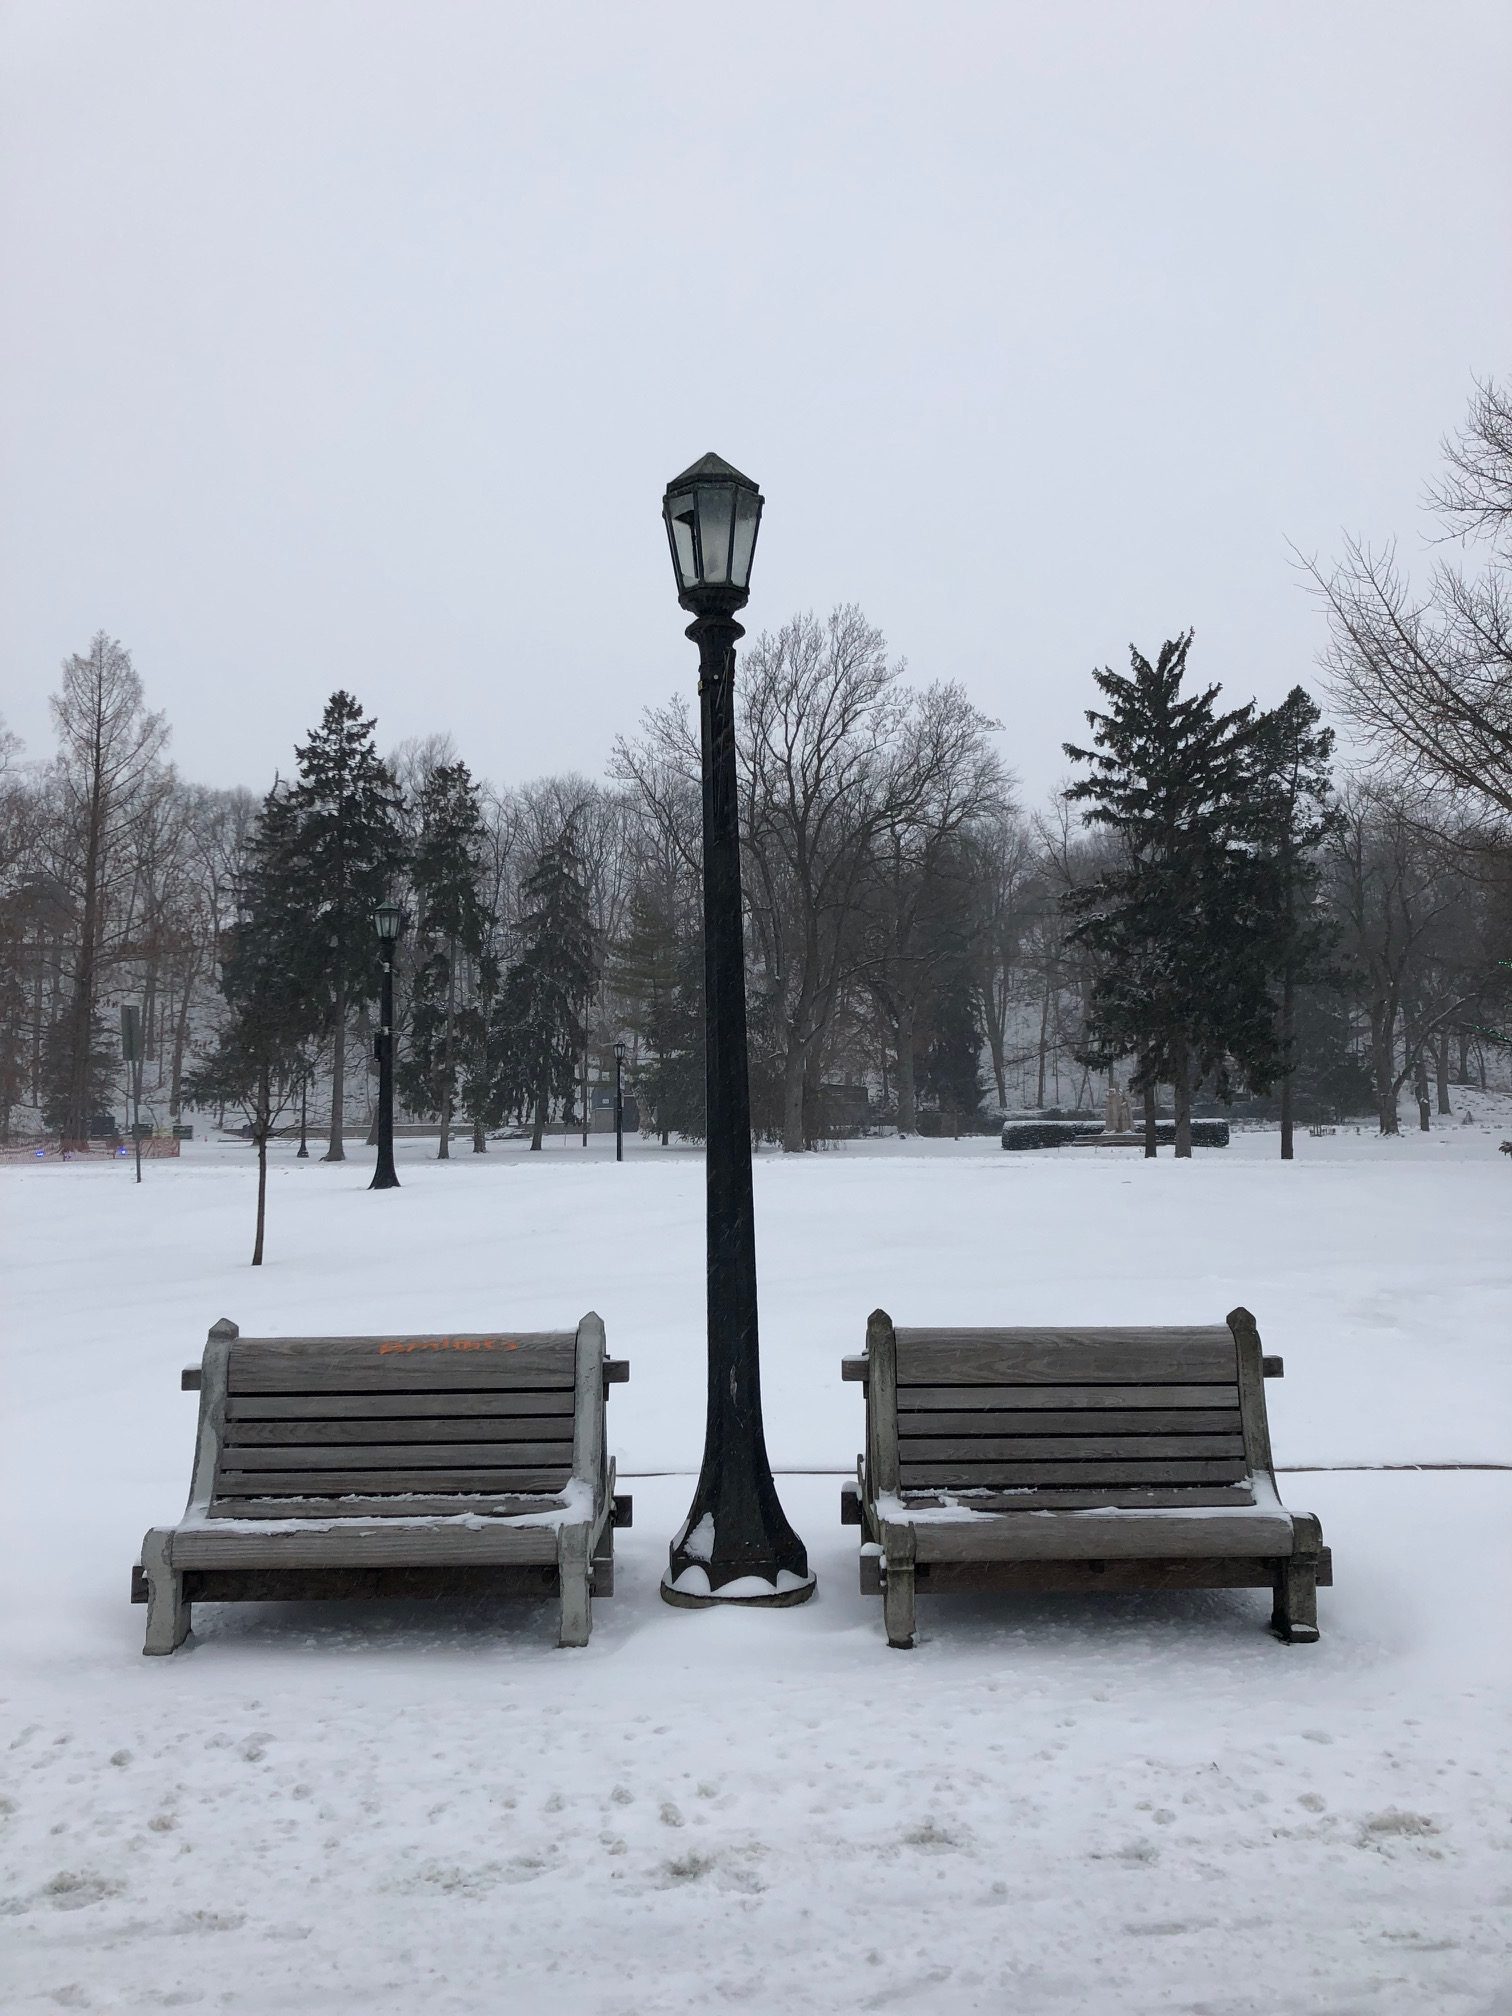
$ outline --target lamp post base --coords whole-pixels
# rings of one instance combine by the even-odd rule
[[[678,1587],[664,1578],[660,1585],[660,1594],[663,1601],[675,1607],[698,1608],[731,1605],[746,1607],[793,1607],[806,1601],[814,1594],[817,1579],[811,1574],[804,1579],[783,1571],[776,1586],[757,1577],[744,1577],[717,1590]],[[686,1569],[677,1581],[684,1584],[691,1579]]]

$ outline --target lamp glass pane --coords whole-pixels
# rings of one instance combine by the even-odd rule
[[[756,494],[742,489],[735,493],[735,520],[730,577],[733,584],[740,588],[747,588],[760,514],[760,500]]]
[[[728,485],[711,485],[701,487],[699,494],[699,525],[703,582],[707,584],[724,584],[730,579],[729,568],[734,499],[733,490]]]
[[[665,508],[680,587],[685,589],[695,585],[698,579],[698,563],[695,536],[695,519],[696,501],[693,493],[687,492],[667,500]]]

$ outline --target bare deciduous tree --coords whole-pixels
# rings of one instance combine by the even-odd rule
[[[1450,816],[1478,818],[1499,827],[1512,816],[1512,400],[1493,380],[1478,386],[1465,429],[1445,443],[1446,474],[1430,496],[1451,536],[1489,542],[1486,564],[1478,574],[1444,560],[1434,566],[1427,588],[1415,590],[1391,543],[1378,548],[1351,538],[1339,565],[1326,575],[1314,562],[1305,563],[1329,617],[1330,641],[1322,660],[1335,706],[1400,782],[1445,799]]]
[[[88,653],[65,660],[61,687],[51,704],[60,747],[53,780],[59,797],[62,878],[77,917],[71,960],[71,992],[65,1050],[67,1080],[62,1103],[63,1137],[83,1140],[88,1132],[94,1028],[102,972],[121,945],[108,946],[104,935],[110,898],[119,880],[134,871],[136,841],[168,776],[160,759],[169,734],[162,715],[146,710],[141,681],[125,648],[101,631],[93,639]]]

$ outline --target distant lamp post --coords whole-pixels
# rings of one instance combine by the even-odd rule
[[[763,500],[754,482],[711,453],[671,482],[662,509],[682,607],[695,617],[685,633],[698,646],[703,780],[704,955],[706,1013],[707,1312],[708,1380],[705,1447],[692,1507],[672,1546],[661,1595],[672,1604],[695,1606],[732,1600],[783,1606],[804,1601],[815,1588],[805,1550],[780,1506],[766,1449],[761,1408],[733,682],[736,642],[744,633],[734,614],[745,605]]]
[[[376,907],[374,921],[382,956],[381,1027],[374,1043],[379,1066],[379,1100],[376,1167],[370,1188],[377,1190],[400,1187],[393,1156],[393,1085],[394,1019],[393,962],[396,945],[403,931],[403,914],[400,905],[387,901]]]
[[[626,1045],[623,1040],[617,1040],[614,1045],[615,1055],[615,1117],[616,1161],[623,1162],[623,1066],[626,1054]]]

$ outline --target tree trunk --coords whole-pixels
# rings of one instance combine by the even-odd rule
[[[896,1024],[898,1135],[904,1137],[917,1132],[916,1088],[916,1066],[914,1042],[915,1019],[913,1010],[911,1006],[899,1012]]]
[[[96,979],[96,941],[98,930],[99,815],[97,789],[91,801],[90,826],[86,847],[79,964],[76,972],[72,1022],[73,1051],[70,1060],[69,1086],[63,1139],[87,1143],[90,1095],[90,1060]]]
[[[803,1047],[795,1041],[790,1041],[784,1062],[782,1147],[784,1152],[802,1152],[804,1145],[804,1125],[803,1100],[805,1073]]]
[[[442,1090],[440,1105],[440,1135],[437,1159],[450,1159],[449,1143],[455,1082],[454,1060],[455,984],[456,944],[453,940],[448,953],[446,1018],[443,1043]]]
[[[1427,1133],[1431,1131],[1431,1111],[1428,1086],[1425,1047],[1419,1050],[1414,1070],[1414,1093],[1418,1109],[1420,1131]]]
[[[1281,1139],[1280,1154],[1283,1160],[1294,1159],[1293,1083],[1295,1074],[1294,1041],[1295,1011],[1293,971],[1289,959],[1283,974],[1279,1024],[1282,1070],[1279,1090]]]
[[[1450,1084],[1449,1032],[1446,1028],[1440,1034],[1435,1053],[1436,1063],[1436,1084],[1437,1112],[1442,1117],[1451,1117]]]
[[[1158,1151],[1155,1086],[1152,1081],[1145,1085],[1143,1092],[1143,1122],[1144,1142],[1143,1153],[1144,1159],[1156,1159]]]
[[[1050,982],[1047,974],[1045,981],[1038,1044],[1038,1062],[1036,1100],[1036,1107],[1043,1110],[1045,1099],[1046,1056],[1050,1009]]]
[[[1006,1109],[1006,1086],[1003,1026],[992,1005],[987,1003],[985,1016],[991,1064],[998,1108],[1000,1112]]]
[[[268,1137],[271,1129],[271,1103],[269,1073],[265,1069],[260,1076],[258,1109],[255,1122],[257,1138],[258,1170],[255,1241],[251,1264],[259,1268],[263,1263],[264,1244]]]
[[[327,1162],[339,1162],[345,1159],[343,1132],[345,1086],[346,1000],[345,989],[337,992],[334,1017],[331,1110],[328,1148],[323,1160]]]
[[[530,1144],[531,1152],[538,1152],[542,1149],[549,1102],[547,1086],[543,1085],[538,1088],[535,1100],[532,1138]]]
[[[1174,1156],[1178,1159],[1190,1159],[1192,1154],[1191,1129],[1192,1090],[1187,1052],[1184,1043],[1176,1047],[1173,1082],[1174,1116]]]
[[[474,1117],[472,1128],[472,1151],[476,1154],[486,1153],[486,1140],[482,1119]]]
[[[1377,1015],[1372,1017],[1371,1042],[1371,1062],[1377,1097],[1380,1131],[1383,1136],[1394,1136],[1400,1133],[1394,1068],[1395,1062],[1392,1036],[1394,1016],[1387,1018]]]
[[[197,965],[192,964],[185,970],[181,997],[176,1018],[172,1054],[169,1102],[170,1117],[175,1124],[180,1120],[183,1062],[187,1046],[189,1011]]]

